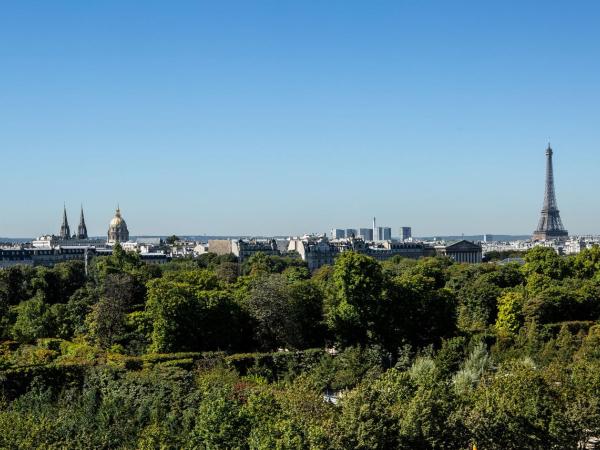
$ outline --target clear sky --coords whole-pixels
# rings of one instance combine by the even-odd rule
[[[67,204],[72,230],[77,225],[80,203],[84,204],[90,234],[104,234],[118,202],[132,234],[293,234],[328,231],[332,227],[369,226],[373,214],[382,226],[412,225],[414,235],[529,233],[536,227],[543,198],[544,152],[549,137],[555,150],[556,191],[563,221],[571,233],[600,233],[599,183],[600,179],[600,2],[594,1],[316,1],[22,1],[0,4],[0,236],[27,237],[59,231],[63,202]]]

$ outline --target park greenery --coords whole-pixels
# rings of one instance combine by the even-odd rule
[[[0,271],[0,448],[23,449],[99,448],[180,449],[472,449],[578,449],[600,434],[600,247],[590,248],[575,256],[559,256],[551,248],[537,247],[523,255],[524,265],[492,262],[474,265],[458,264],[447,258],[399,259],[380,262],[352,251],[341,254],[334,264],[311,273],[300,258],[256,255],[241,263],[232,255],[205,254],[196,259],[178,259],[161,266],[148,265],[116,245],[112,256],[94,258],[87,274],[81,261],[64,262],[51,268],[15,266]]]

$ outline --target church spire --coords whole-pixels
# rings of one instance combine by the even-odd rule
[[[83,207],[81,206],[80,218],[80,222],[78,228],[78,233],[77,235],[78,239],[88,239],[87,229],[84,216]]]
[[[71,235],[70,234],[70,230],[67,217],[66,209],[66,205],[64,203],[63,208],[63,219],[62,224],[60,230],[60,238],[63,239],[70,239]]]

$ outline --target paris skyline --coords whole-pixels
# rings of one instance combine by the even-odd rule
[[[301,5],[231,2],[219,5],[180,2],[177,8],[158,4],[137,5],[108,2],[98,6],[64,1],[46,5],[23,3],[3,6],[0,39],[12,43],[1,50],[5,68],[0,74],[0,136],[3,212],[0,216],[0,237],[30,237],[59,231],[63,201],[73,224],[83,203],[90,235],[103,235],[118,203],[133,234],[247,234],[278,235],[328,231],[332,226],[368,224],[373,215],[394,229],[411,225],[416,235],[529,234],[536,228],[544,194],[544,152],[549,138],[553,146],[556,192],[563,222],[571,234],[600,234],[596,171],[600,165],[598,117],[600,61],[593,57],[600,49],[600,6],[588,1],[569,6],[514,2],[499,5],[385,2],[376,5],[305,2]]]

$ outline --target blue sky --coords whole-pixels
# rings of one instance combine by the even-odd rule
[[[72,227],[77,224],[79,204],[83,202],[91,234],[104,234],[118,202],[132,234],[292,234],[327,231],[332,227],[368,226],[374,214],[382,226],[412,225],[415,235],[490,233],[529,233],[536,227],[543,196],[544,150],[549,137],[555,150],[556,188],[563,221],[571,233],[600,233],[598,190],[600,126],[600,3],[591,1],[554,2],[406,1],[140,1],[66,2],[4,2],[0,7],[0,147],[2,211],[0,215],[0,236],[34,236],[59,230],[63,201],[67,204]]]

